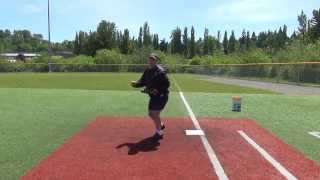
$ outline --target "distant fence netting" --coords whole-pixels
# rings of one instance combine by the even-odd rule
[[[196,74],[217,76],[228,77],[232,78],[261,79],[270,80],[276,82],[286,81],[286,82],[309,83],[320,83],[320,63],[272,63],[268,64],[238,64],[224,65],[196,66],[189,66],[177,65],[169,68],[171,72],[176,73],[185,73]]]
[[[255,78],[272,80],[278,82],[285,81],[303,83],[320,83],[320,62],[308,62],[306,63],[281,63],[259,64],[223,64],[202,66],[180,65],[164,65],[169,73],[183,73],[205,75],[219,76],[237,78]],[[0,63],[0,72],[72,72],[143,72],[146,67],[144,64],[61,64],[21,63]]]
[[[143,72],[146,67],[146,65],[140,64],[62,64],[52,63],[48,64],[40,63],[0,63],[0,72],[55,72],[57,73],[62,72]]]
[[[49,68],[51,69],[51,72],[143,72],[146,67],[146,65],[136,64],[50,64]]]

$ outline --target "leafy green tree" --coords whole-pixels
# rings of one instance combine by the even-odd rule
[[[61,43],[60,42],[61,46],[61,50],[70,50],[68,51],[73,50],[74,46],[73,47],[74,43],[73,41],[65,40]],[[37,43],[40,43],[40,40],[38,40]],[[42,35],[41,36],[42,38]]]
[[[195,36],[195,30],[193,26],[192,26],[191,30],[191,34],[190,47],[190,58],[193,58],[195,56],[196,52]]]
[[[302,41],[305,42],[305,37],[307,32],[307,28],[308,22],[306,14],[305,14],[303,10],[301,13],[302,14],[298,16],[299,27],[298,28],[299,33],[302,37]]]
[[[138,47],[141,48],[143,47],[143,31],[142,27],[140,27],[138,41]]]
[[[86,54],[90,56],[94,56],[95,55],[97,50],[98,50],[97,34],[96,32],[92,32],[90,31],[87,39],[86,50],[87,51]]]
[[[146,47],[150,46],[152,42],[150,33],[150,28],[147,22],[146,21],[143,27],[143,43],[144,47]]]
[[[129,30],[127,29],[125,29],[124,32],[121,43],[120,49],[121,53],[126,54],[128,54],[130,49],[130,37]]]
[[[209,31],[206,27],[205,29],[204,36],[203,42],[204,40],[203,45],[203,55],[208,55],[209,53]]]
[[[79,36],[77,31],[76,34],[74,42],[74,53],[75,55],[79,55],[81,50],[80,44],[79,41]]]
[[[177,54],[182,54],[183,50],[183,48],[181,38],[182,35],[181,30],[178,26],[176,29],[172,31],[171,38],[171,52],[174,54],[179,53]]]
[[[213,36],[209,35],[208,40],[208,53],[209,55],[213,55],[214,51],[213,53],[215,47],[216,41],[216,40]]]
[[[111,49],[115,47],[116,43],[116,27],[115,23],[111,22],[108,22],[104,20],[100,22],[97,29],[97,34],[98,48],[101,49]]]
[[[159,45],[159,47],[160,51],[165,52],[167,52],[168,48],[168,44],[165,39],[162,39]]]
[[[285,25],[284,24],[283,29],[281,36],[281,48],[285,48],[284,47],[286,44],[288,40],[287,29],[287,25]]]
[[[251,45],[251,42],[250,33],[251,32],[247,31],[246,40],[246,49],[249,50]]]
[[[121,53],[117,52],[119,51],[113,50],[104,49],[97,51],[97,53],[94,61],[96,65],[97,64],[121,64],[122,58]]]
[[[262,48],[262,49],[266,50],[267,46],[268,46],[267,43],[268,36],[266,32],[260,32],[257,39],[257,46],[258,48]]]
[[[119,48],[120,50],[121,48],[123,39],[123,35],[121,30],[117,30],[116,33],[116,41],[115,39],[116,43],[115,47]]]
[[[254,31],[251,36],[251,42],[252,46],[254,46],[255,48],[257,41],[257,37]]]
[[[224,53],[227,54],[229,53],[229,43],[227,31],[226,30],[224,36],[223,45]]]
[[[204,43],[202,39],[203,38],[199,38],[197,42],[196,43],[196,54],[200,56],[204,55],[203,54],[203,51]]]
[[[188,29],[189,28],[185,27],[183,37],[183,51],[184,57],[188,57],[189,51],[189,44],[188,46],[189,42],[188,33]]]
[[[160,49],[159,48],[159,38],[158,34],[154,34],[153,37],[153,41],[152,39],[153,43],[151,44],[153,44],[153,48],[156,50]]]
[[[47,49],[47,44],[48,44],[44,39],[43,41],[43,36],[40,34],[33,34],[28,30],[14,30],[11,34],[11,30],[0,30],[0,45],[3,52],[7,51],[8,52],[20,51],[27,52],[35,52],[46,51]]]
[[[232,31],[231,34],[229,41],[229,44],[228,49],[230,53],[234,53],[236,49],[236,42],[237,44],[235,36],[233,29]]]
[[[244,29],[240,38],[239,37],[240,51],[244,52],[243,51],[245,50],[246,46],[245,47],[246,43],[246,32]]]
[[[220,29],[217,33],[217,39],[216,44],[216,48],[219,52],[221,49],[221,42],[220,44],[221,40],[221,34]]]
[[[85,32],[81,31],[79,33],[79,42],[80,54],[86,54],[86,48],[85,48],[87,41],[87,34]]]
[[[189,63],[189,65],[201,65],[201,58],[199,56],[195,56],[194,59],[193,57]]]
[[[295,30],[290,38],[293,40],[295,40],[298,36],[296,31]]]
[[[311,37],[313,41],[314,42],[320,38],[320,7],[319,10],[314,10],[313,13],[313,17],[311,21],[311,30],[310,28],[311,33]]]

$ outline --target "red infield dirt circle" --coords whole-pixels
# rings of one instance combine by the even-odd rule
[[[166,119],[166,131],[164,139],[157,143],[152,142],[149,138],[154,132],[153,122],[146,118],[123,118],[99,117],[80,132],[74,136],[54,152],[28,172],[25,176],[20,178],[24,180],[79,180],[132,179],[140,180],[144,179],[175,180],[179,179],[186,180],[190,179],[213,180],[218,179],[199,136],[185,136],[185,130],[194,128],[191,119]],[[253,121],[236,119],[229,120],[225,119],[200,119],[200,124],[205,133],[208,140],[229,179],[286,179],[283,175],[241,136],[238,131],[243,131],[255,142],[298,179],[320,180],[320,168],[317,164],[286,144],[269,132],[258,125]]]

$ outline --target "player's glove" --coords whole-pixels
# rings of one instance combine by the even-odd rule
[[[159,94],[159,91],[157,89],[153,89],[151,90],[147,88],[144,89],[140,91],[143,93],[149,94],[155,96]]]
[[[137,88],[138,84],[138,82],[136,81],[132,81],[131,84],[132,87]]]
[[[149,90],[146,88],[145,88],[141,90],[141,93],[149,94]]]

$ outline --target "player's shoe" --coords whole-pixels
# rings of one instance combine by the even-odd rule
[[[161,130],[164,130],[166,128],[164,124],[161,125]]]
[[[163,139],[163,135],[161,135],[156,132],[151,138],[152,138],[152,140],[157,142],[158,141]]]

